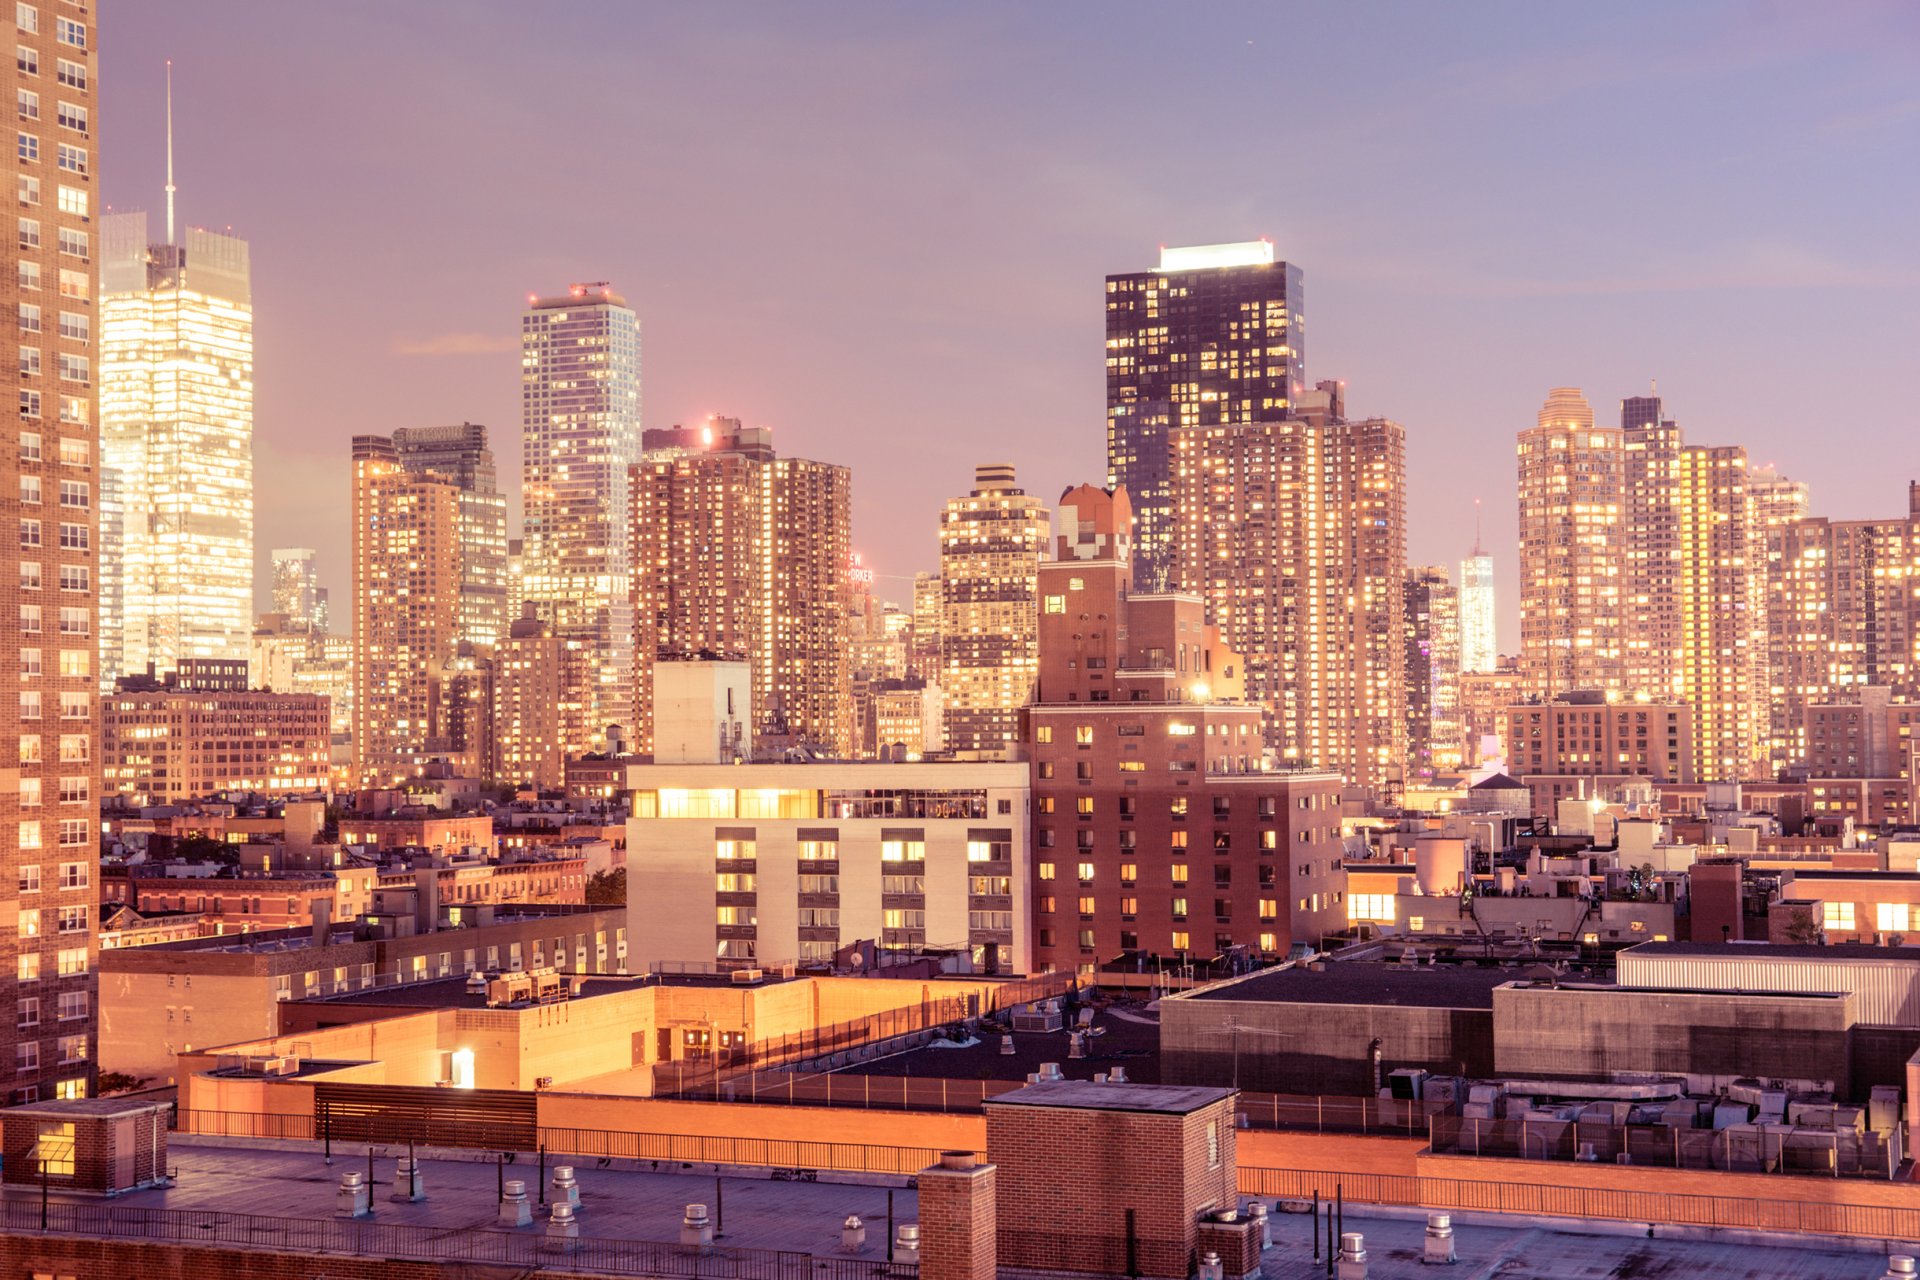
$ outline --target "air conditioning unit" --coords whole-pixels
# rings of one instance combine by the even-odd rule
[[[756,968],[750,969],[737,969],[732,972],[731,979],[734,984],[741,985],[755,984],[763,980],[763,970]]]

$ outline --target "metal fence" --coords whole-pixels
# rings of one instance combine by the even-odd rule
[[[1689,1169],[1771,1173],[1891,1180],[1902,1159],[1899,1144],[1871,1131],[1859,1133],[1778,1125],[1715,1130],[1659,1125],[1627,1125],[1555,1120],[1500,1120],[1437,1115],[1431,1118],[1430,1144],[1435,1153],[1556,1161],[1579,1161]]]
[[[194,1210],[143,1209],[99,1204],[0,1200],[0,1224],[8,1234],[48,1233],[89,1237],[267,1249],[284,1254],[342,1254],[367,1257],[420,1259],[693,1280],[909,1280],[918,1274],[916,1264],[735,1247],[690,1247],[675,1243],[591,1238],[562,1242],[535,1235],[488,1229],[449,1231],[444,1228],[335,1218],[304,1219]]]
[[[1339,1193],[1347,1202],[1517,1214],[1903,1240],[1920,1238],[1920,1208],[1780,1198],[1694,1195],[1681,1193],[1430,1177],[1240,1166],[1238,1173],[1241,1194],[1306,1202],[1317,1193],[1323,1200]]]
[[[740,1076],[785,1067],[832,1069],[845,1063],[898,1051],[906,1039],[1034,1001],[1061,996],[1073,987],[1073,975],[1055,972],[1031,978],[994,983],[984,990],[944,996],[786,1035],[740,1044],[715,1044],[697,1056],[656,1063],[653,1069],[654,1096],[715,1099],[724,1097],[725,1086]]]
[[[427,1122],[384,1134],[357,1133],[350,1139],[335,1133],[331,1139],[345,1151],[368,1145],[402,1147],[410,1139],[423,1145],[480,1150],[544,1151],[554,1157],[626,1159],[668,1165],[731,1165],[808,1173],[822,1171],[912,1176],[938,1162],[938,1148],[792,1140],[722,1135],[695,1135],[616,1131],[548,1126],[536,1129],[533,1148],[503,1146],[498,1134],[493,1142],[477,1141],[470,1125],[452,1124],[439,1131]],[[174,1114],[173,1127],[182,1134],[327,1142],[329,1137],[310,1116],[187,1111]]]

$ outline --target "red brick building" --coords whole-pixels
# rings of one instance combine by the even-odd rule
[[[1272,957],[1345,928],[1344,875],[1340,868],[1339,776],[1327,772],[1265,771],[1263,710],[1239,700],[1245,684],[1239,656],[1223,645],[1195,595],[1132,593],[1126,494],[1082,486],[1061,497],[1056,558],[1041,566],[1040,675],[1027,729],[1034,786],[1036,967],[1076,971],[1104,982],[1152,982],[1157,974],[1229,955]]]

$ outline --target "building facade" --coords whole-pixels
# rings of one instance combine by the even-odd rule
[[[1443,566],[1416,566],[1406,570],[1403,624],[1407,721],[1408,779],[1431,778],[1435,773],[1456,770],[1461,766],[1464,732],[1460,717],[1461,633],[1458,596]]]
[[[119,545],[103,549],[101,573],[113,579],[122,622],[117,667],[107,675],[172,670],[186,657],[246,658],[253,618],[253,351],[249,245],[238,237],[192,228],[175,244],[170,207],[166,243],[150,242],[145,213],[113,214],[100,218],[100,414],[102,463],[115,477]]]
[[[1696,781],[1693,710],[1690,704],[1611,701],[1597,693],[1577,693],[1543,703],[1518,704],[1506,708],[1503,727],[1508,772],[1523,779],[1538,775],[1577,777],[1645,777],[1661,782],[1692,783]]]
[[[1482,551],[1478,539],[1471,555],[1459,563],[1458,595],[1460,624],[1461,668],[1463,672],[1492,671],[1498,663],[1497,636],[1497,600],[1492,557]]]
[[[774,455],[770,431],[718,417],[700,427],[648,433],[648,457],[633,469],[631,525],[636,567],[632,600],[636,745],[643,754],[652,748],[651,674],[659,659],[705,655],[746,660],[752,670],[755,746],[812,745],[838,757],[852,756],[856,746],[849,646],[851,475],[846,467]]]
[[[475,646],[493,646],[504,636],[512,619],[507,613],[506,554],[506,498],[498,489],[495,463],[484,425],[464,423],[451,426],[396,429],[391,439],[401,467],[414,474],[439,476],[452,482],[459,491],[456,531],[459,544],[461,574],[457,615],[459,640]]]
[[[270,552],[272,612],[285,618],[288,627],[293,630],[326,632],[327,627],[325,594],[318,585],[317,552],[310,548],[277,548]]]
[[[10,266],[0,272],[20,334],[18,414],[0,459],[0,483],[16,526],[0,539],[0,647],[14,655],[16,689],[0,719],[0,876],[9,918],[8,957],[0,974],[0,1008],[13,1007],[13,1019],[0,1019],[0,1063],[12,1063],[4,1094],[10,1103],[89,1095],[96,1065],[95,969],[98,951],[98,601],[96,484],[103,483],[93,362],[99,359],[91,319],[100,208],[93,169],[98,33],[88,12],[73,5],[19,5],[12,70],[18,111],[17,235],[5,241]]]
[[[1050,531],[1047,509],[1017,486],[1012,464],[978,466],[974,488],[968,495],[947,501],[940,530],[942,612],[940,626],[946,747],[967,757],[1006,757],[1017,747],[1020,709],[1028,702],[1037,670],[1038,572]]]
[[[584,655],[577,642],[554,636],[551,626],[534,617],[515,620],[493,658],[492,734],[496,776],[511,784],[529,784],[542,789],[564,787],[568,758],[583,751],[588,737],[584,696]]]
[[[386,784],[413,775],[446,731],[448,682],[458,657],[461,570],[460,490],[450,479],[407,471],[389,437],[361,436],[354,439],[352,503],[354,747],[355,770],[361,780]]]
[[[1135,515],[1139,582],[1146,590],[1162,590],[1173,581],[1175,554],[1173,433],[1181,428],[1277,421],[1290,415],[1296,396],[1305,389],[1303,294],[1301,269],[1276,259],[1271,242],[1256,242],[1162,249],[1157,269],[1109,276],[1105,282],[1108,482],[1129,492]]]
[[[565,295],[532,299],[522,321],[523,437],[523,555],[519,589],[524,602],[561,637],[578,642],[586,656],[588,721],[596,749],[605,747],[607,726],[627,723],[631,714],[632,647],[630,470],[640,456],[640,325],[635,313],[605,284],[574,284]]]
[[[1197,595],[1134,593],[1128,532],[1133,526],[1125,492],[1081,486],[1064,494],[1056,508],[1056,554],[1041,566],[1040,677],[1029,719],[1034,815],[1033,899],[1036,967],[1096,975],[1101,982],[1149,984],[1192,973],[1195,965],[1242,964],[1286,954],[1296,940],[1315,940],[1344,928],[1344,879],[1339,856],[1339,776],[1326,771],[1268,771],[1263,708],[1249,698],[1241,658],[1224,643]]]
[[[331,720],[329,701],[322,695],[258,691],[220,692],[124,689],[102,698],[101,741],[104,792],[141,806],[167,804],[225,792],[242,791],[272,796],[303,795],[330,790]]]
[[[1577,388],[1555,388],[1539,413],[1537,425],[1519,437],[1521,668],[1529,693],[1547,699],[1572,690],[1620,688],[1622,665],[1618,625],[1621,603],[1618,545],[1623,493],[1623,454],[1620,430],[1595,426],[1593,410]]]
[[[1269,742],[1283,764],[1331,769],[1362,785],[1378,787],[1398,782],[1407,756],[1406,692],[1403,638],[1405,551],[1405,432],[1387,419],[1346,420],[1341,384],[1325,382],[1297,397],[1294,418],[1174,430],[1174,572],[1183,590],[1199,594],[1227,646],[1244,656],[1249,695],[1267,710]]]

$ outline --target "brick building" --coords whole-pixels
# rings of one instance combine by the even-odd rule
[[[1058,509],[1056,558],[1043,564],[1039,686],[1028,720],[1035,831],[1033,896],[1036,968],[1072,970],[1116,982],[1230,954],[1272,957],[1346,927],[1339,854],[1339,775],[1265,769],[1262,708],[1239,700],[1245,685],[1240,659],[1220,641],[1197,595],[1132,593],[1126,493],[1082,486],[1063,495]]]
[[[143,805],[163,804],[236,790],[274,796],[313,794],[330,789],[331,706],[325,695],[258,691],[210,692],[176,689],[122,690],[102,699],[101,748],[104,791]]]
[[[1563,694],[1550,701],[1510,705],[1504,712],[1502,727],[1510,773],[1525,780],[1531,775],[1578,777],[1648,777],[1659,782],[1695,782],[1692,708],[1685,704],[1610,700],[1599,691]]]

